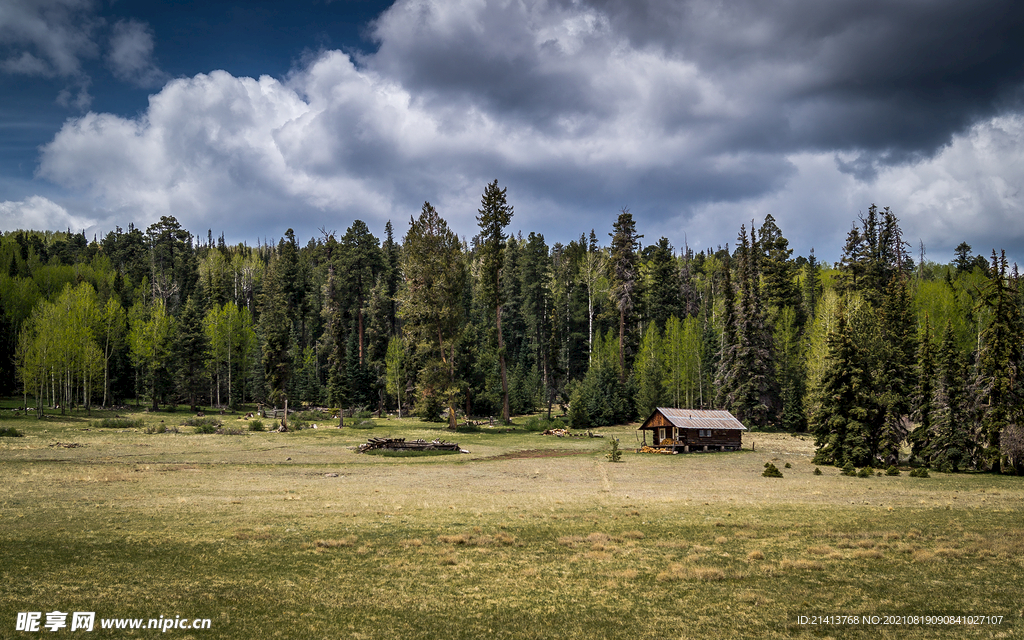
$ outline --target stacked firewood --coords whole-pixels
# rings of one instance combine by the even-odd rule
[[[667,454],[671,454],[676,453],[670,449],[666,448],[661,448],[644,445],[639,451],[639,453],[648,453]]]
[[[415,450],[420,451],[435,450],[462,451],[459,444],[436,439],[432,441],[418,440],[407,441],[403,438],[392,438],[370,437],[366,443],[359,445],[358,452],[363,452],[378,449],[403,450]]]

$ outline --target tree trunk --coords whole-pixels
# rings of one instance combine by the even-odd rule
[[[500,372],[502,387],[503,400],[502,415],[502,422],[507,426],[510,422],[510,411],[508,385],[501,320],[502,312],[502,305],[498,304],[496,308],[497,331]]]
[[[624,350],[624,338],[625,316],[624,309],[620,309],[619,345],[619,358],[620,370],[619,375],[620,379],[620,383],[625,383]]]

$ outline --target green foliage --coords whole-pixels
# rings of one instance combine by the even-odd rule
[[[885,474],[887,476],[900,476],[900,471],[895,465],[891,465],[886,469]]]
[[[821,468],[815,467],[813,474],[817,476],[821,476],[822,474]]]
[[[218,432],[218,425],[216,424],[204,421],[201,421],[194,425],[194,434],[214,434]]]
[[[367,420],[366,419],[362,420],[356,421],[346,426],[355,429],[372,429],[377,425],[371,420]]]
[[[861,478],[872,477],[872,469],[869,467],[864,467],[857,471],[856,476]]]
[[[23,434],[13,427],[0,427],[0,437],[24,437]]]
[[[765,467],[762,473],[762,477],[779,478],[783,477],[782,473],[773,463],[769,462],[765,464]]]
[[[248,430],[252,432],[261,432],[266,431],[262,421],[258,419],[253,419],[248,422]]]
[[[791,463],[787,462],[786,462],[784,466],[784,468],[788,469],[792,468],[792,467]]]
[[[619,447],[619,440],[616,438],[610,438],[609,443],[609,451],[606,455],[606,457],[609,461],[614,463],[621,462],[622,452]]]
[[[857,471],[853,463],[848,461],[844,465],[841,471],[841,475],[846,476],[852,477],[856,475]]]
[[[533,416],[524,425],[525,430],[532,432],[541,432],[554,429],[565,429],[567,424],[559,418],[550,420],[537,416]]]
[[[909,477],[926,478],[930,477],[927,467],[917,467],[909,472]]]

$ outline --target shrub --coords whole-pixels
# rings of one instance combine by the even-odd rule
[[[792,467],[791,463],[787,462],[786,462],[784,466],[784,468],[788,469],[792,468]]]
[[[372,420],[361,420],[348,425],[350,428],[359,429],[371,429],[375,426]]]
[[[911,477],[926,478],[930,477],[927,467],[920,467],[910,471],[909,476]]]
[[[470,424],[458,424],[457,422],[456,426],[455,431],[459,433],[479,433],[483,430],[478,426]]]
[[[177,426],[173,426],[169,427],[163,424],[157,425],[151,425],[144,428],[144,433],[149,434],[175,433],[179,433],[179,430]]]
[[[610,447],[610,451],[606,454],[606,458],[613,462],[621,462],[622,453],[619,447],[619,440],[615,438],[611,438],[609,443]]]
[[[16,429],[12,427],[2,427],[0,430],[0,437],[23,437],[23,434]]]
[[[822,474],[822,472],[819,467],[815,467],[814,474],[814,475],[819,476],[823,475]]]
[[[863,478],[872,476],[872,471],[870,467],[864,467],[857,472],[857,477]]]
[[[773,463],[769,462],[765,464],[764,472],[763,470],[762,475],[764,477],[780,478],[784,477],[782,473]]]
[[[100,428],[115,428],[119,429],[130,428],[144,428],[144,421],[140,419],[115,418],[113,419],[104,419],[94,424],[95,427]]]
[[[248,430],[252,432],[262,432],[266,430],[261,420],[255,419],[250,421],[248,425]]]
[[[849,476],[852,477],[856,475],[856,469],[852,462],[848,462],[843,466],[841,474],[845,476]]]
[[[194,434],[212,434],[217,433],[218,429],[211,424],[199,424],[194,427]]]
[[[368,419],[373,417],[373,412],[368,410],[363,410],[355,413],[353,417],[357,419]]]
[[[199,417],[193,417],[186,420],[181,424],[184,426],[199,427],[206,426],[217,428],[222,423],[218,420],[213,418]]]
[[[534,416],[527,421],[524,427],[527,431],[534,432],[541,432],[553,429],[565,429],[566,425],[561,419],[557,418],[551,420],[538,416]]]

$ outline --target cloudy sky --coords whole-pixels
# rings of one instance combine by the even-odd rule
[[[872,203],[894,209],[915,252],[923,241],[930,259],[946,262],[964,239],[980,254],[1001,247],[1024,259],[1024,4],[1016,0],[494,0],[308,0],[231,2],[152,0],[0,0],[0,228],[84,229],[89,235],[133,222],[143,228],[162,215],[173,215],[195,234],[224,233],[230,242],[277,238],[290,226],[304,239],[363,218],[379,236],[390,218],[400,235],[426,199],[462,234],[472,236],[482,187],[497,178],[516,210],[512,228],[544,233],[549,242],[570,240],[593,228],[605,238],[619,209],[629,206],[647,243],[663,236],[698,249],[734,241],[740,224],[772,213],[797,252],[835,260],[852,221]]]

